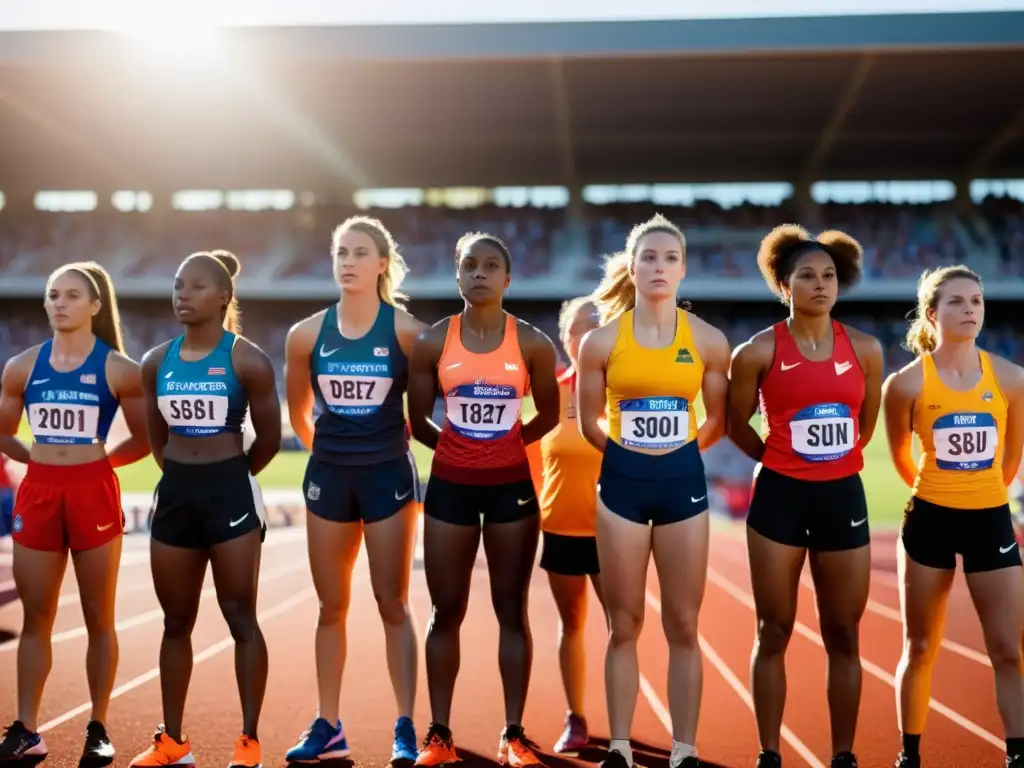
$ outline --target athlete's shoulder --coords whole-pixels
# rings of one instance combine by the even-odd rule
[[[844,323],[839,324],[858,352],[881,355],[883,350],[882,344],[876,336]]]
[[[588,358],[599,357],[604,363],[610,355],[615,346],[619,336],[619,330],[621,321],[620,317],[589,331],[582,337],[580,345],[580,359],[582,360],[585,354]]]
[[[170,346],[174,343],[175,339],[168,339],[168,340],[150,349],[142,356],[141,363],[141,367],[145,372],[151,369],[154,371],[160,367]]]
[[[987,353],[994,373],[1001,389],[1008,395],[1024,392],[1024,368],[1003,357],[991,353]]]
[[[728,348],[729,344],[727,336],[721,329],[696,315],[688,310],[682,310],[689,324],[691,332],[698,343],[705,345],[710,349],[720,350],[723,346]]]
[[[331,308],[327,307],[293,324],[287,332],[285,341],[286,353],[302,355],[311,353],[325,316]]]
[[[912,399],[920,395],[923,387],[923,358],[919,356],[912,361],[888,376],[883,385],[883,395],[887,397],[900,397],[908,399]]]
[[[738,345],[731,353],[733,366],[750,367],[759,369],[769,367],[774,359],[775,349],[775,333],[773,325],[759,331]]]
[[[4,365],[2,375],[5,388],[9,385],[19,385],[23,390],[45,342],[30,347],[8,359]]]
[[[536,326],[518,317],[512,316],[515,321],[517,332],[519,336],[520,342],[524,349],[554,348],[554,343],[548,335]]]

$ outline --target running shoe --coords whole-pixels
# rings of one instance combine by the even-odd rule
[[[456,751],[450,730],[446,726],[431,723],[430,727],[415,762],[415,766],[426,766],[431,768],[461,761]]]
[[[672,761],[670,757],[669,768],[700,768],[700,763],[698,757],[693,755],[684,756],[678,763]]]
[[[586,719],[571,712],[566,715],[565,728],[561,736],[554,746],[555,753],[575,752],[586,746],[589,741],[589,733]]]
[[[500,765],[523,766],[543,765],[536,753],[540,748],[526,736],[521,725],[509,725],[504,729],[499,740],[498,761]]]
[[[115,757],[115,750],[108,736],[102,723],[95,721],[90,721],[86,727],[86,740],[79,763],[80,768],[98,768],[109,765]]]
[[[830,768],[858,768],[858,763],[854,754],[849,751],[845,751],[833,756],[830,764]]]
[[[780,753],[770,750],[761,750],[756,764],[756,768],[782,768],[782,761]]]
[[[908,755],[901,751],[898,756],[896,761],[894,764],[894,768],[921,768],[921,763],[920,756],[914,756]]]
[[[1007,755],[1005,763],[1005,768],[1024,768],[1024,755],[1020,754],[1016,754],[1014,755]]]
[[[612,749],[607,752],[605,759],[600,764],[600,768],[631,768],[631,767],[625,756],[617,750]]]
[[[414,762],[418,755],[415,728],[413,722],[410,718],[403,716],[396,721],[394,728],[394,736],[391,759],[391,763],[404,762]]]
[[[231,760],[228,768],[262,768],[262,752],[260,743],[258,739],[254,739],[243,733],[236,739]]]
[[[187,735],[181,743],[175,740],[167,734],[162,723],[154,733],[152,745],[145,751],[134,757],[130,764],[134,768],[155,768],[160,766],[177,765],[194,765],[195,761]]]
[[[342,724],[339,719],[334,727],[326,719],[318,717],[311,724],[301,735],[297,744],[286,753],[287,762],[304,763],[311,763],[329,759],[344,758],[350,756],[350,750]]]
[[[14,761],[37,762],[41,761],[47,757],[48,749],[40,733],[29,731],[20,720],[15,720],[12,724],[4,729],[4,737],[0,745],[0,761]]]

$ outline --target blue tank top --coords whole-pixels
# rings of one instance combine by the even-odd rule
[[[247,394],[236,375],[232,363],[232,351],[237,336],[226,330],[217,345],[206,357],[195,361],[185,361],[180,358],[180,351],[184,336],[173,339],[165,352],[157,375],[156,392],[159,409],[171,433],[187,437],[203,437],[225,433],[237,433],[242,431],[248,405]]]
[[[349,339],[342,336],[338,329],[336,304],[326,311],[311,357],[310,368],[316,407],[313,455],[330,463],[348,465],[368,465],[404,456],[409,449],[403,401],[408,375],[408,361],[401,349],[395,331],[395,308],[381,300],[377,317],[371,329],[360,339]]]
[[[93,348],[81,366],[70,372],[60,372],[53,369],[49,362],[53,340],[46,341],[40,348],[23,395],[24,403],[35,442],[42,444],[89,444],[106,440],[113,420],[119,407],[119,400],[111,393],[105,374],[106,359],[111,349],[102,339],[96,338]]]

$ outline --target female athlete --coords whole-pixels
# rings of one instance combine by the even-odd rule
[[[611,625],[605,675],[611,741],[605,767],[620,768],[633,765],[629,739],[638,690],[637,640],[644,620],[646,576],[652,551],[661,586],[662,621],[669,648],[669,697],[673,728],[670,768],[698,766],[694,744],[702,689],[702,662],[697,640],[698,616],[704,594],[709,542],[707,487],[701,453],[724,434],[729,346],[724,333],[676,305],[677,290],[685,272],[685,239],[680,230],[660,214],[632,229],[624,251],[611,258],[595,294],[603,326],[586,335],[580,348],[578,388],[579,426],[584,437],[603,454],[598,488],[596,533],[605,603]],[[707,419],[698,427],[694,409],[698,395],[702,395]],[[600,425],[607,409],[608,431]]]
[[[281,416],[272,364],[265,353],[241,335],[234,281],[240,267],[236,256],[225,251],[202,251],[187,257],[174,278],[173,307],[185,333],[147,352],[142,363],[152,454],[164,472],[155,491],[150,560],[156,594],[165,616],[159,667],[164,719],[149,748],[134,758],[130,765],[144,767],[194,763],[191,744],[181,728],[193,661],[191,634],[196,620],[208,562],[211,566],[218,602],[235,644],[235,668],[244,723],[234,746],[231,768],[256,768],[263,764],[257,728],[267,679],[267,649],[256,618],[257,589],[265,515],[260,490],[254,478],[276,456],[281,444]],[[248,452],[243,447],[243,427],[248,409],[256,436]]]
[[[118,660],[114,610],[124,522],[120,488],[114,469],[148,456],[144,400],[138,363],[125,356],[116,294],[108,272],[92,261],[61,266],[48,278],[44,303],[54,337],[11,358],[3,369],[0,403],[0,434],[11,436],[17,432],[24,407],[34,439],[27,457],[15,441],[7,441],[14,459],[28,462],[27,473],[19,488],[13,513],[13,572],[24,615],[17,660],[18,719],[8,727],[0,747],[0,760],[43,760],[47,754],[46,743],[36,729],[43,688],[51,666],[51,634],[69,551],[74,564],[88,639],[86,667],[92,705],[81,762],[93,766],[110,764],[116,754],[104,728]],[[115,445],[105,443],[119,406],[130,434]]]
[[[457,760],[449,722],[452,696],[460,661],[460,628],[467,609],[472,573],[482,532],[490,577],[491,598],[499,625],[499,665],[504,692],[506,726],[499,739],[498,760],[521,766],[539,762],[521,724],[532,664],[532,642],[527,613],[528,593],[539,535],[539,509],[525,446],[540,439],[558,424],[559,396],[554,345],[543,332],[503,311],[503,293],[510,286],[511,257],[502,240],[486,234],[466,234],[456,245],[458,287],[466,305],[463,311],[428,328],[419,336],[410,367],[409,406],[413,436],[435,452],[424,503],[424,568],[434,610],[426,638],[426,659],[432,721],[416,763],[431,767]],[[437,391],[445,396],[446,419],[441,429],[430,420]],[[522,400],[531,389],[537,414],[523,423],[521,416]]]
[[[598,326],[596,307],[591,297],[580,297],[564,303],[559,318],[560,338],[571,365],[558,378],[560,394],[560,420],[558,426],[533,445],[539,447],[535,477],[540,493],[540,514],[543,545],[540,567],[546,571],[560,618],[559,661],[568,707],[564,732],[554,746],[554,752],[574,752],[589,742],[588,724],[583,714],[585,671],[584,631],[588,607],[587,588],[590,580],[603,609],[595,531],[596,487],[602,455],[584,440],[577,426],[576,387],[576,370],[579,345],[584,334]]]
[[[833,320],[831,314],[839,293],[855,285],[861,275],[862,250],[857,242],[841,232],[824,232],[815,240],[801,227],[785,225],[776,228],[763,240],[757,261],[768,286],[789,308],[789,318],[758,333],[734,351],[728,402],[728,434],[735,444],[758,463],[748,517],[747,541],[758,630],[751,669],[751,686],[761,745],[758,767],[781,767],[779,744],[786,694],[785,654],[795,621],[801,573],[808,551],[828,666],[827,684],[832,734],[832,768],[855,768],[857,762],[852,752],[860,699],[861,669],[858,645],[860,619],[866,607],[870,583],[870,542],[867,505],[860,472],[863,467],[862,449],[871,440],[880,407],[883,364],[881,345],[875,338]],[[749,422],[760,401],[763,440]]]
[[[410,449],[403,404],[413,343],[425,325],[403,310],[398,289],[407,271],[390,232],[377,219],[354,217],[339,225],[332,238],[333,271],[342,291],[340,301],[293,326],[286,340],[286,388],[290,421],[297,436],[311,454],[303,483],[307,507],[308,555],[320,605],[315,645],[319,701],[318,715],[286,757],[288,761],[305,762],[349,756],[349,745],[339,717],[340,688],[346,655],[346,624],[353,568],[365,534],[371,581],[385,631],[386,655],[397,704],[392,761],[416,760],[416,735],[412,720],[417,672],[417,645],[407,601],[416,530],[419,476]],[[319,411],[314,424],[314,403]]]
[[[1006,734],[1007,768],[1024,768],[1024,679],[1021,666],[1021,639],[1024,634],[1024,570],[1011,519],[1008,489],[1019,468],[1024,440],[1024,369],[978,348],[975,341],[983,326],[985,307],[981,278],[967,267],[955,266],[924,273],[918,287],[917,316],[909,330],[905,344],[918,358],[887,378],[882,392],[889,449],[897,472],[913,491],[904,513],[898,555],[901,607],[904,620],[903,652],[896,671],[898,716],[903,745],[895,766],[913,768],[920,766],[920,741],[929,708],[931,672],[942,640],[946,603],[953,580],[957,553],[962,556],[964,573],[981,625],[994,673],[997,704]],[[919,462],[914,461],[911,441],[916,434],[923,446]]]

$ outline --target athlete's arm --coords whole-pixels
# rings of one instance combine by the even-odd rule
[[[149,455],[151,451],[148,437],[146,405],[139,363],[117,352],[110,352],[106,363],[107,379],[111,386],[111,390],[118,399],[130,435],[119,443],[108,447],[107,453],[109,461],[114,468],[129,465]]]
[[[852,342],[865,379],[865,391],[859,416],[860,445],[865,448],[872,439],[876,426],[881,403],[881,388],[884,369],[883,350],[880,342],[875,337],[848,327],[847,332]]]
[[[1022,452],[1024,448],[1024,369],[1002,358],[989,355],[1000,387],[1008,401],[1008,409],[1002,458],[1002,468],[1005,486],[1009,487],[1013,482],[1020,468]]]
[[[886,380],[882,389],[882,398],[887,438],[891,458],[898,474],[908,487],[913,487],[917,471],[912,449],[913,433],[912,423],[914,403],[921,389],[920,373],[915,373],[920,370],[920,363],[916,362],[898,372],[891,374]]]
[[[713,445],[726,433],[726,405],[728,385],[728,373],[730,365],[730,347],[724,332],[691,314],[691,324],[700,356],[704,363],[705,368],[702,381],[701,392],[705,410],[705,419],[698,429],[697,440],[699,449],[703,451]]]
[[[530,386],[536,410],[534,417],[522,425],[522,436],[525,445],[529,445],[539,440],[558,425],[560,414],[560,395],[556,372],[557,366],[557,353],[554,345],[549,337],[537,328],[521,322],[519,336],[530,378]]]
[[[275,371],[269,358],[262,349],[246,339],[240,339],[233,351],[232,361],[236,374],[248,397],[251,421],[256,435],[247,455],[251,475],[255,476],[267,466],[281,448],[282,421],[281,406],[277,392]]]
[[[26,465],[29,461],[29,448],[16,437],[19,427],[24,406],[23,395],[26,383],[32,367],[36,350],[32,349],[24,352],[8,360],[0,377],[0,451],[15,461]]]
[[[577,388],[577,415],[578,427],[583,437],[599,451],[604,452],[608,438],[600,423],[605,414],[607,406],[606,383],[606,363],[612,349],[617,331],[617,322],[590,331],[582,338],[578,355]]]
[[[732,355],[727,398],[727,435],[744,454],[759,463],[763,458],[765,446],[761,437],[749,422],[757,407],[758,391],[762,375],[770,366],[774,351],[774,336],[762,333],[738,346]]]
[[[438,391],[437,367],[442,353],[449,320],[445,319],[439,323],[423,330],[417,337],[410,360],[407,390],[410,428],[415,439],[430,449],[436,449],[441,429],[430,419],[433,409],[435,396]]]
[[[428,326],[408,313],[396,307],[395,316],[395,331],[400,348],[407,359],[411,359],[417,338]]]
[[[323,313],[319,313],[296,324],[289,329],[285,345],[285,389],[289,420],[294,433],[307,451],[312,451],[314,428],[312,416],[314,401],[311,378],[310,359],[318,330],[319,323]]]
[[[147,430],[151,452],[157,465],[162,469],[164,449],[168,440],[168,427],[159,409],[156,391],[157,385],[157,375],[169,342],[165,342],[159,346],[148,351],[143,357],[141,363],[141,377],[144,396]]]

